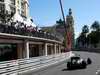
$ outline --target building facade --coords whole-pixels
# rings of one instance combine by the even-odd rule
[[[24,20],[28,18],[29,16],[29,4],[28,0],[0,0],[0,21],[4,23],[8,21],[13,17],[15,13],[18,13]]]
[[[72,11],[73,10],[69,9],[69,13],[66,17],[66,25],[67,35],[66,39],[68,40],[66,40],[67,42],[66,46],[67,44],[67,50],[70,50],[74,48],[74,40],[75,42],[74,37],[74,20],[72,15]]]
[[[47,56],[49,55],[61,53],[62,42],[59,39],[52,35],[48,33],[32,29],[33,30],[27,30],[26,24],[24,27],[18,27],[18,28],[14,26],[14,23],[16,22],[12,22],[11,25],[0,23],[0,61],[6,61],[11,60],[22,59],[26,58],[28,59],[33,57],[42,56]],[[13,17],[13,16],[18,19],[21,17],[24,20],[29,18],[29,5],[28,0],[0,0],[0,11],[2,15],[0,15],[1,19],[0,18],[1,22],[5,22],[9,20],[9,18]],[[19,22],[18,26],[20,26],[25,25],[21,22]],[[17,21],[16,24],[18,23]],[[8,16],[8,20],[7,18]]]
[[[2,23],[3,21],[3,23],[7,21],[14,15],[16,7],[15,6],[15,0],[0,0],[0,22]]]
[[[61,53],[62,43],[63,42],[54,39],[50,39],[46,38],[37,37],[18,35],[12,34],[0,33],[0,61],[14,60],[18,59],[22,59],[26,58],[28,59],[34,57],[42,56],[46,56],[50,55],[57,54]]]
[[[28,0],[15,0],[16,9],[16,13],[17,12],[24,18],[28,18],[29,16],[29,4]]]

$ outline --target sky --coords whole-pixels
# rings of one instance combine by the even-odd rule
[[[68,14],[68,9],[71,8],[72,10],[72,14],[74,18],[74,23],[75,37],[77,37],[81,31],[82,27],[82,26],[86,25],[90,26],[95,20],[100,22],[100,0],[62,0],[64,11],[65,16],[69,15]],[[29,4],[30,10],[29,8],[30,14],[30,15],[33,19],[35,23],[39,27],[47,26],[51,26],[55,24],[58,19],[59,21],[60,17],[62,20],[62,16],[59,3],[59,0],[29,0]]]

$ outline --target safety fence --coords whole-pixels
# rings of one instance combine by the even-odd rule
[[[63,61],[67,59],[71,56],[74,55],[72,52],[66,52],[68,53],[64,53],[53,55],[45,56],[35,57],[28,59],[21,59],[8,61],[2,62],[0,62],[0,75],[17,75],[21,73],[27,72],[31,70],[34,70],[45,67],[46,66],[47,66],[58,63],[59,62]]]

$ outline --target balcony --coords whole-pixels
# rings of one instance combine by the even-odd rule
[[[0,24],[0,33],[4,33],[18,35],[27,36],[34,37],[43,38],[52,40],[61,41],[56,37],[54,36],[56,35],[52,34],[39,30],[38,31],[36,27],[25,27],[27,26],[22,23],[18,23],[20,24],[14,22],[12,23],[10,24],[12,25]],[[15,25],[18,24],[17,26]]]

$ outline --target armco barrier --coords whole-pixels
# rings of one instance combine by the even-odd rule
[[[84,51],[89,52],[100,53],[100,48],[76,48],[78,49],[73,49],[73,51]]]
[[[51,64],[66,60],[67,59],[72,55],[74,55],[70,52],[66,53],[64,53],[53,55],[45,56],[35,57],[28,59],[21,59],[8,61],[2,62],[0,62],[0,75],[17,75],[24,72],[28,72],[26,71],[37,69],[47,65],[51,65]]]

